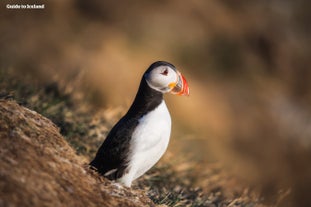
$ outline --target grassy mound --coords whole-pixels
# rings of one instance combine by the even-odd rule
[[[85,158],[78,156],[61,135],[58,128],[48,119],[33,111],[23,107],[12,101],[0,100],[0,128],[1,146],[0,150],[1,154],[0,164],[1,168],[1,206],[100,206],[152,206],[153,204],[143,192],[124,188],[109,182],[88,170],[85,164]]]

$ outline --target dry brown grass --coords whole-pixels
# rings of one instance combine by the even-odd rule
[[[48,119],[35,112],[20,106],[12,101],[0,100],[0,118],[1,156],[0,162],[1,170],[1,206],[99,206],[153,206],[152,202],[142,192],[119,187],[104,179],[100,179],[99,176],[83,167],[86,160],[82,157],[77,156],[75,152],[67,143],[59,133],[59,129]]]

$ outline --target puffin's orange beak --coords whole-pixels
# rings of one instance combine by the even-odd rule
[[[174,83],[171,83],[170,86],[172,88],[171,92],[172,94],[183,95],[189,96],[190,92],[189,89],[188,84],[184,76],[178,71],[177,72],[178,76],[178,80]]]

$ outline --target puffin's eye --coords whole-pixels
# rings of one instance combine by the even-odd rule
[[[162,72],[161,73],[161,74],[167,76],[168,74],[168,70],[166,69]]]

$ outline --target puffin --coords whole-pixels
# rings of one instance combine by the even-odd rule
[[[164,94],[169,93],[179,95],[189,96],[189,89],[188,84],[184,76],[178,71],[174,65],[165,61],[158,61],[151,64],[142,77],[137,94],[132,104],[127,112],[114,126],[110,131],[103,143],[98,150],[95,157],[90,163],[90,167],[108,179],[113,180],[127,187],[131,187],[132,182],[141,176],[145,173],[158,162],[165,152],[168,146],[171,132],[171,119],[170,114],[163,98]]]

